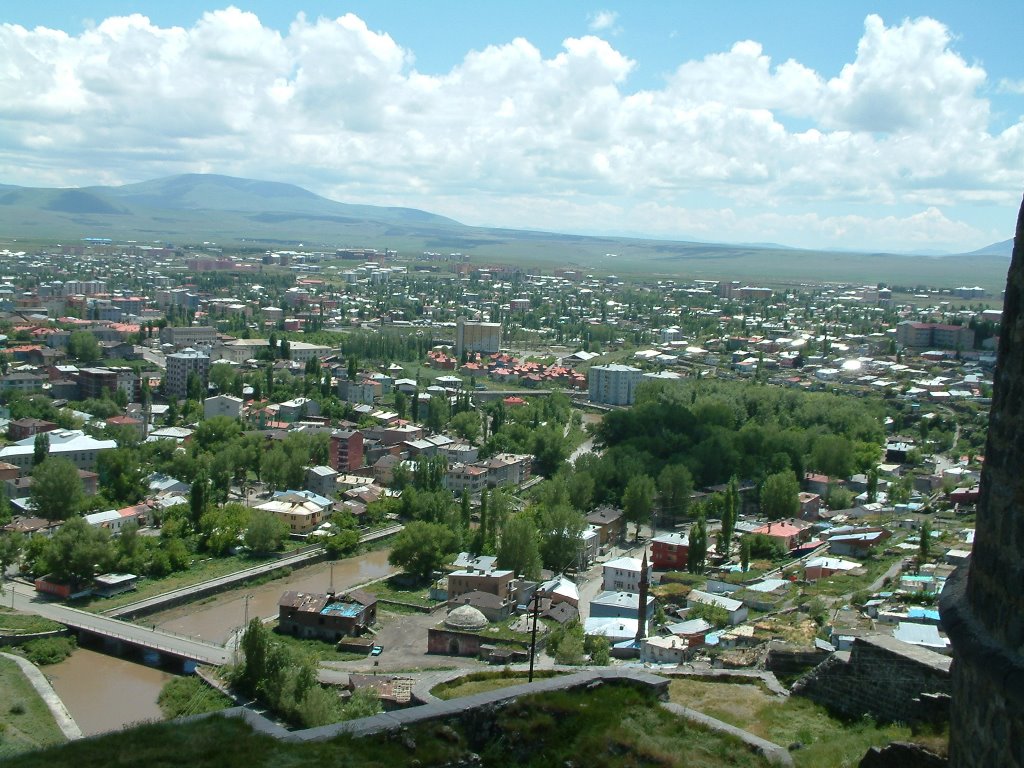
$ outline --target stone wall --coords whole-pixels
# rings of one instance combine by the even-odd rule
[[[940,654],[903,643],[887,635],[877,634],[857,638],[850,652],[837,652],[793,685],[793,693],[803,695],[837,713],[852,717],[867,715],[884,722],[911,722],[934,719],[934,704],[920,701],[922,694],[951,694],[950,659]]]
[[[971,559],[948,580],[940,602],[943,625],[952,642],[954,655],[949,762],[954,768],[1024,768],[1024,472],[1020,472],[1024,462],[1024,204],[1017,221],[1013,254],[1007,278],[987,442],[976,517],[976,534]]]

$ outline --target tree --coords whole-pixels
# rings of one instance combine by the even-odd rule
[[[99,343],[94,334],[88,331],[73,331],[68,338],[68,354],[79,362],[88,364],[100,359],[101,355],[101,351]]]
[[[846,438],[836,435],[822,435],[815,440],[811,455],[810,462],[813,467],[820,472],[831,477],[847,478],[853,473],[854,463],[854,453],[852,443]]]
[[[628,482],[622,497],[622,503],[626,521],[634,523],[636,527],[636,539],[639,539],[640,528],[643,523],[650,521],[655,491],[655,483],[647,474],[633,476]]]
[[[751,542],[746,536],[741,540],[740,555],[741,568],[743,572],[748,571],[751,557]]]
[[[428,402],[428,411],[425,425],[430,432],[435,433],[440,433],[444,428],[450,417],[450,405],[446,396],[439,396],[435,395],[430,398]]]
[[[460,524],[464,532],[469,532],[471,523],[471,500],[467,489],[463,488],[460,499]]]
[[[552,477],[564,466],[569,453],[566,439],[562,429],[558,424],[550,423],[546,426],[538,428],[533,431],[532,446],[528,450],[534,454],[537,472],[546,477]]]
[[[137,454],[134,450],[125,447],[101,452],[97,459],[98,482],[107,500],[115,504],[127,505],[137,503],[146,492],[145,475]]]
[[[203,384],[202,379],[199,374],[193,371],[188,374],[186,388],[186,396],[188,400],[201,401],[205,393],[205,388]]]
[[[32,474],[33,481],[30,490],[30,498],[36,514],[48,520],[63,520],[73,516],[77,513],[85,498],[82,482],[78,470],[72,462],[62,457],[53,457],[36,466]]]
[[[775,520],[795,516],[799,509],[799,484],[795,475],[792,471],[787,470],[768,476],[762,485],[760,499],[760,507],[763,514],[770,520]]]
[[[208,502],[207,498],[208,484],[208,480],[204,472],[200,471],[196,476],[190,487],[189,500],[190,515],[194,528],[198,529],[200,521],[206,511]]]
[[[48,433],[42,432],[35,435],[33,447],[33,457],[32,462],[34,467],[44,462],[49,457],[50,443]]]
[[[544,508],[540,517],[541,553],[544,566],[558,573],[564,572],[578,563],[582,546],[582,534],[585,528],[585,520],[582,514],[567,504],[561,504]]]
[[[454,552],[457,540],[453,531],[444,524],[414,521],[407,525],[393,540],[392,547],[389,557],[390,564],[403,568],[406,572],[424,582],[430,579],[434,571],[440,568]]]
[[[472,411],[462,411],[451,418],[448,426],[451,433],[471,443],[475,444],[479,436],[480,428],[480,419],[476,412]]]
[[[931,536],[931,525],[930,521],[926,520],[922,524],[919,533],[920,538],[919,543],[918,561],[919,565],[927,562],[930,554]]]
[[[699,574],[703,573],[706,561],[708,545],[706,522],[702,512],[698,517],[697,521],[692,524],[689,534],[689,544],[687,564],[687,569],[689,573]]]
[[[867,486],[866,490],[867,494],[867,499],[869,503],[874,503],[877,501],[878,485],[878,480],[879,478],[877,469],[872,467],[867,473]]]
[[[693,488],[692,476],[684,464],[671,464],[664,467],[658,477],[658,488],[659,502],[662,513],[676,519],[685,517],[688,511],[690,498]]]
[[[415,388],[411,398],[411,411],[410,418],[412,422],[417,423],[419,422],[419,411],[420,405],[419,392],[418,388]]]
[[[595,489],[595,482],[593,477],[588,471],[575,471],[570,473],[569,477],[564,483],[567,488],[570,504],[579,511],[586,513],[592,508]],[[559,482],[556,476],[555,482]]]
[[[20,556],[25,543],[24,535],[17,533],[10,533],[12,534],[0,535],[0,583],[6,578],[6,573],[8,568],[17,561]]]
[[[82,517],[76,517],[69,520],[60,527],[50,540],[50,570],[57,579],[77,585],[88,585],[97,572],[106,572],[114,563],[114,551],[110,541],[109,532],[103,528],[90,526]]]
[[[272,513],[260,510],[255,510],[251,513],[249,523],[244,536],[244,542],[251,552],[259,556],[264,556],[281,548],[288,533],[288,526]]]
[[[503,527],[502,534],[497,551],[497,563],[500,568],[511,570],[516,574],[530,580],[535,580],[540,577],[541,564],[538,532],[533,518],[530,514],[523,512],[512,516]]]
[[[400,390],[396,389],[394,397],[395,401],[395,410],[399,419],[403,420],[406,419],[408,408],[408,397]]]
[[[729,557],[733,535],[740,505],[739,484],[737,477],[733,475],[730,479],[723,497],[721,513],[721,529],[719,538],[721,545],[718,550],[724,557]]]

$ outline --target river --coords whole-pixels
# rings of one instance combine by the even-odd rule
[[[330,563],[326,562],[295,570],[288,577],[253,587],[233,589],[198,601],[140,618],[137,623],[156,626],[162,630],[205,640],[223,645],[238,628],[244,624],[246,618],[275,616],[278,612],[278,602],[283,592],[290,590],[324,593],[331,587],[333,569],[333,587],[335,591],[342,591],[363,583],[388,575],[396,570],[388,562],[388,550],[375,550],[356,557]]]
[[[129,724],[150,720],[162,720],[162,715],[156,700],[161,689],[174,675],[161,669],[87,648],[79,648],[65,661],[41,668],[85,736],[93,735],[119,729]]]
[[[174,675],[160,668],[102,652],[102,644],[80,648],[63,662],[42,669],[84,734],[88,736],[115,730],[140,721],[163,719],[156,700],[162,687]],[[248,596],[248,616],[276,616],[279,597],[286,590],[326,592],[331,584],[332,568],[330,563],[320,563],[296,570],[287,577],[256,587],[236,589],[140,619],[140,623],[154,624],[165,630],[223,644],[244,621]],[[395,569],[387,563],[388,550],[377,550],[352,558],[333,563],[333,582],[336,592],[391,574]]]

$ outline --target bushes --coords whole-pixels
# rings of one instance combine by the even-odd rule
[[[216,711],[230,707],[232,703],[230,699],[207,685],[197,677],[177,677],[167,682],[159,694],[158,703],[164,716],[168,719]]]
[[[336,722],[346,716],[339,699],[323,689],[317,683],[315,661],[305,654],[274,640],[270,632],[259,619],[251,619],[240,643],[245,656],[245,661],[231,672],[232,683],[245,693],[258,698],[290,724],[306,728]]]
[[[76,643],[74,637],[51,637],[32,640],[26,643],[21,647],[27,658],[36,665],[46,665],[59,663],[71,655],[75,649]]]

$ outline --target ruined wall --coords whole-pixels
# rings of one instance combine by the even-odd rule
[[[934,704],[919,701],[922,694],[947,694],[951,693],[950,659],[937,653],[905,644],[887,635],[871,635],[855,640],[851,652],[835,652],[824,662],[793,685],[793,693],[805,696],[834,712],[851,717],[859,717],[866,714],[880,721],[891,722],[911,722],[933,719]]]
[[[1024,305],[1024,205],[1017,222],[1015,244],[1007,282],[984,466],[981,479],[972,558],[948,580],[940,602],[943,625],[953,644],[954,654],[949,763],[955,768],[979,767],[1024,768],[1024,471]]]

